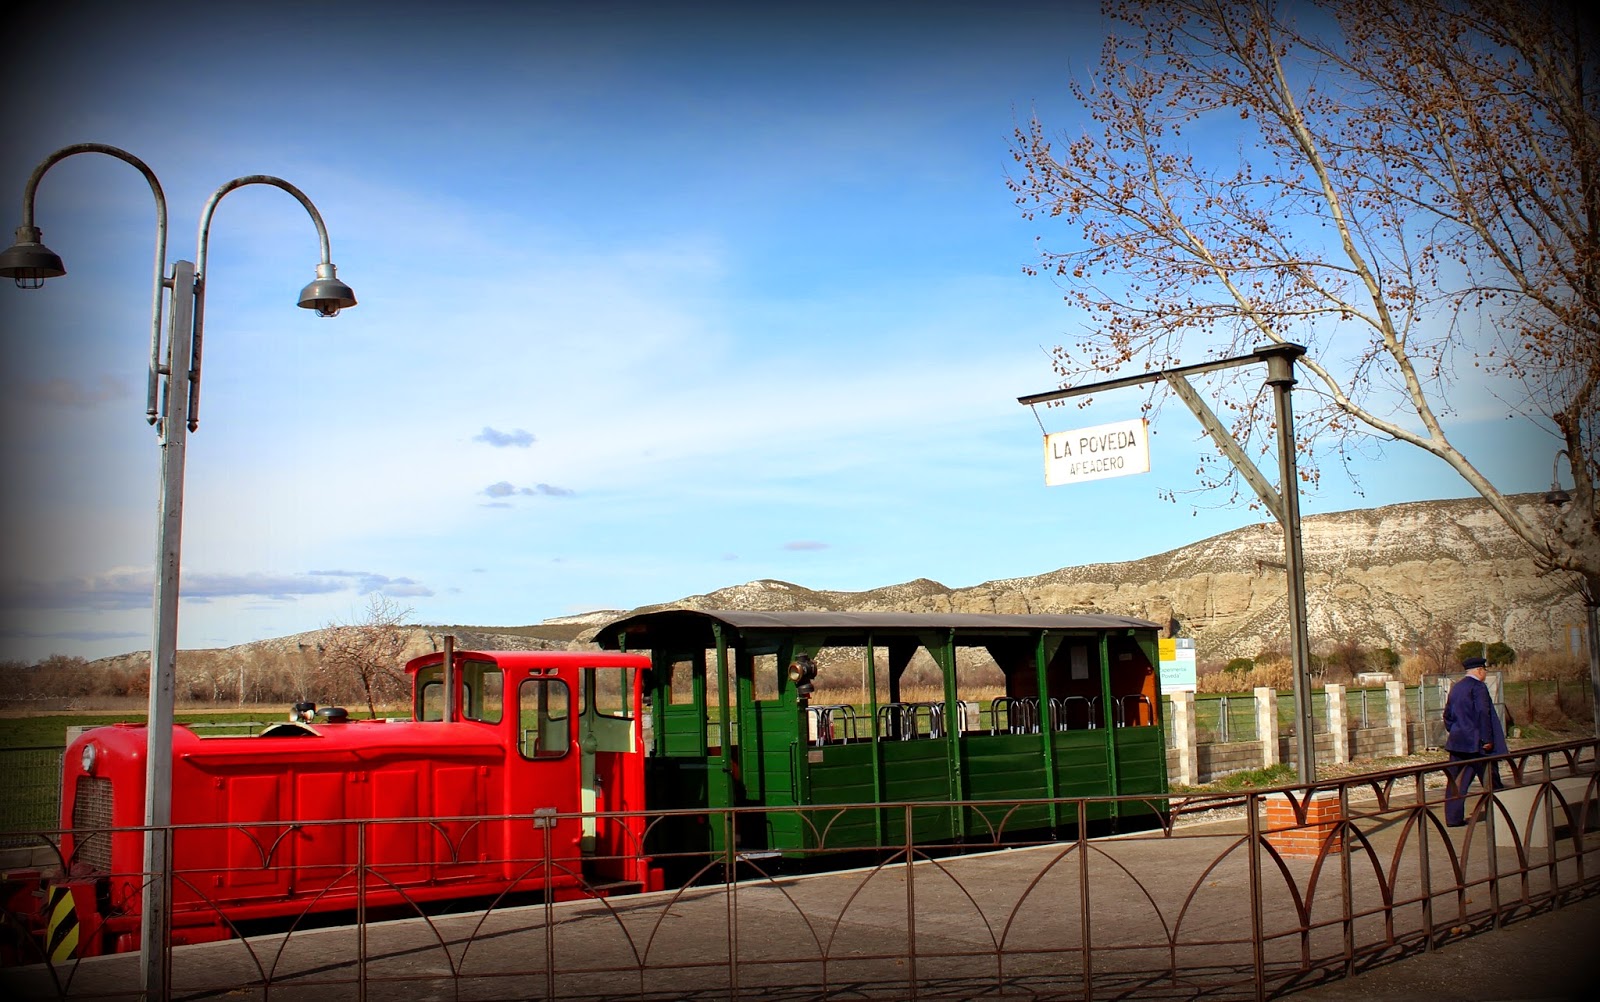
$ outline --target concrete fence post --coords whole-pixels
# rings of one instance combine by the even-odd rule
[[[1172,732],[1177,761],[1176,781],[1183,785],[1196,785],[1200,782],[1197,759],[1197,731],[1195,715],[1195,694],[1191,690],[1171,693],[1169,706],[1172,714]]]
[[[1400,757],[1410,755],[1406,699],[1406,688],[1403,682],[1395,680],[1385,682],[1387,720],[1393,736],[1393,755]]]
[[[1336,764],[1348,763],[1351,759],[1349,724],[1346,700],[1346,687],[1341,684],[1325,684],[1325,689],[1329,729],[1332,739],[1332,761]]]
[[[1269,768],[1279,763],[1280,759],[1279,751],[1278,716],[1277,704],[1278,694],[1276,689],[1269,687],[1256,687],[1254,691],[1256,706],[1257,733],[1262,744],[1262,768]]]

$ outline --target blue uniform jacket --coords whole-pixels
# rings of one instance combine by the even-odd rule
[[[1444,712],[1444,719],[1448,732],[1445,750],[1458,753],[1503,754],[1508,750],[1501,722],[1494,710],[1490,692],[1486,684],[1469,674],[1453,685],[1449,691]]]

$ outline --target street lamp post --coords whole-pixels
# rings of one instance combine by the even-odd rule
[[[159,180],[140,159],[118,148],[101,144],[77,144],[55,151],[36,167],[25,186],[21,224],[16,231],[16,243],[0,255],[0,277],[11,277],[19,288],[39,288],[45,280],[66,274],[61,258],[44,246],[34,220],[35,193],[42,177],[57,162],[80,153],[101,153],[131,164],[147,179],[156,202],[157,217],[146,419],[155,426],[162,451],[148,713],[144,872],[141,918],[141,968],[146,999],[163,999],[170,995],[169,969],[172,740],[184,472],[187,432],[197,429],[207,246],[211,219],[220,199],[233,190],[251,184],[266,184],[287,191],[307,210],[318,232],[321,255],[314,280],[302,290],[297,304],[327,318],[356,303],[353,291],[336,277],[326,228],[317,209],[299,189],[276,177],[257,175],[242,176],[219,187],[205,203],[198,229],[196,263],[179,260],[166,272],[167,210]],[[171,305],[165,360],[162,351],[163,290],[171,290]]]

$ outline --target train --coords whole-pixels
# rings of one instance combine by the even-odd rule
[[[406,664],[413,694],[409,720],[359,720],[339,708],[297,704],[287,719],[249,737],[201,737],[182,725],[174,728],[169,918],[172,945],[227,939],[255,927],[418,910],[440,903],[557,900],[655,890],[690,877],[697,862],[726,856],[800,858],[815,853],[994,840],[1004,832],[1062,833],[1083,822],[1106,828],[1150,827],[1166,817],[1166,757],[1159,710],[1157,623],[1121,616],[666,609],[626,616],[601,628],[589,650],[435,651]],[[120,724],[85,731],[64,752],[58,866],[3,876],[7,928],[28,930],[25,946],[9,945],[7,962],[68,959],[138,949],[144,879],[145,727]]]

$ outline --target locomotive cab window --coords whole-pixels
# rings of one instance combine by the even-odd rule
[[[460,704],[458,714],[460,718],[488,723],[499,723],[503,717],[503,676],[497,665],[485,662],[468,661],[461,664],[457,669]],[[444,674],[443,665],[421,669],[417,674],[414,713],[418,721],[441,721],[444,716]]]
[[[489,723],[500,723],[503,713],[503,677],[499,667],[483,662],[465,662],[460,669],[462,680],[462,718]]]
[[[635,670],[631,668],[617,669],[591,669],[585,672],[587,680],[585,689],[580,692],[580,716],[587,715],[591,711],[598,716],[620,719],[633,719],[633,683]]]
[[[562,757],[570,747],[570,693],[566,683],[558,679],[533,678],[525,680],[520,687],[520,749],[523,757],[533,759]]]

